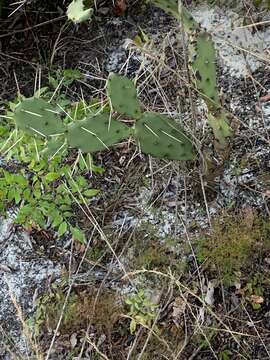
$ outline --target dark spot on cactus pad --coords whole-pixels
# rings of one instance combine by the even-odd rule
[[[170,149],[171,149],[175,146],[173,144],[169,144],[168,147]]]
[[[159,143],[158,141],[154,141],[154,143],[152,143],[156,146],[160,144]]]
[[[202,79],[202,77],[199,71],[200,70],[196,70],[195,74],[195,78],[199,81],[203,80]]]
[[[49,124],[47,120],[45,123],[45,126],[48,126]]]

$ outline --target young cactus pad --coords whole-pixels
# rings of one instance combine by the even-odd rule
[[[217,86],[216,71],[216,54],[213,41],[210,34],[204,31],[202,31],[196,35],[194,40],[190,42],[189,47],[189,63],[193,77],[193,79],[197,89],[198,89],[206,102],[210,111],[217,109],[220,105],[218,90]]]
[[[92,153],[98,151],[106,149],[110,146],[118,143],[122,140],[129,137],[130,133],[130,128],[118,121],[110,118],[110,114],[100,114],[95,116],[79,121],[72,123],[68,126],[67,139],[69,146],[76,148],[78,148],[83,152],[87,153],[88,152]]]
[[[32,134],[39,135],[45,137],[52,135],[63,133],[65,131],[65,127],[58,115],[53,106],[48,103],[44,100],[39,98],[29,98],[24,100],[16,106],[14,113],[14,119],[16,123],[17,127],[29,134],[34,135]]]
[[[221,111],[214,115],[211,113],[208,114],[208,122],[211,127],[212,127],[215,137],[219,142],[221,146],[225,146],[227,138],[231,136],[232,135],[232,131],[226,120],[226,115],[225,113]]]
[[[111,101],[113,108],[119,113],[127,115],[132,118],[136,119],[140,118],[141,114],[140,104],[137,95],[137,91],[132,81],[126,77],[115,74],[110,74],[108,79],[107,86],[108,95]]]
[[[170,160],[191,160],[194,158],[194,154],[192,144],[183,132],[179,129],[174,121],[166,116],[155,113],[146,113],[135,123],[135,136],[140,145],[142,152],[146,153],[158,158]]]

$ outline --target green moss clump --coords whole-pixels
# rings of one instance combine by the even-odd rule
[[[226,285],[230,285],[237,278],[236,274],[245,270],[245,267],[252,264],[255,260],[259,258],[262,253],[270,249],[270,223],[257,215],[252,214],[249,216],[245,213],[237,215],[228,215],[217,218],[214,222],[211,233],[204,237],[199,239],[197,250],[197,256],[199,261],[208,263],[220,279]]]
[[[64,310],[59,332],[61,335],[70,334],[74,332],[86,329],[90,321],[99,332],[110,332],[122,313],[123,308],[118,296],[113,291],[105,290],[98,295],[98,299],[96,299],[96,290],[92,293],[86,292],[74,293],[72,292],[69,297]],[[56,328],[63,309],[64,304],[66,300],[66,292],[60,289],[55,289],[55,291],[49,294],[46,294],[39,299],[37,308],[35,314],[29,321],[29,325],[35,336],[39,336],[39,334],[49,332]]]

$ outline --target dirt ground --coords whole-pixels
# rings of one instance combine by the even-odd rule
[[[270,88],[270,45],[269,12],[246,5],[233,8],[202,4],[192,7],[193,14],[212,33],[218,50],[218,82],[224,108],[229,112],[234,135],[226,151],[218,152],[206,122],[206,106],[190,88],[186,67],[186,40],[174,19],[155,7],[136,1],[128,3],[128,10],[119,17],[110,2],[100,2],[92,22],[75,25],[66,21],[63,4],[48,4],[37,13],[34,6],[17,12],[0,23],[0,111],[4,114],[8,100],[13,100],[18,92],[30,97],[38,86],[47,86],[49,75],[60,69],[79,69],[84,78],[60,89],[72,101],[105,97],[105,81],[110,72],[125,74],[136,81],[140,99],[145,109],[165,113],[175,118],[195,140],[198,150],[197,160],[187,163],[161,161],[141,154],[132,142],[94,155],[94,163],[106,171],[89,175],[89,183],[102,191],[88,207],[76,208],[76,216],[87,234],[87,244],[72,243],[70,233],[59,238],[53,235],[49,239],[40,231],[28,233],[20,227],[10,232],[14,209],[8,209],[7,219],[2,219],[0,242],[0,359],[139,359],[159,360],[164,359],[270,359],[270,282],[270,231],[269,227],[270,203],[270,156],[269,152],[270,100],[267,96]],[[155,309],[154,321],[144,326],[138,325],[135,333],[130,332],[130,309],[125,299],[141,289],[148,295]],[[7,169],[16,169],[17,164],[0,153],[0,167]],[[31,333],[29,323],[38,309],[40,313],[37,321],[38,333]],[[200,250],[201,243],[210,237],[206,255]],[[249,20],[247,29],[240,30],[242,18]],[[134,44],[139,37],[144,43],[143,48]],[[243,257],[246,243],[250,244],[247,257]],[[148,306],[141,311],[147,316],[152,311]]]

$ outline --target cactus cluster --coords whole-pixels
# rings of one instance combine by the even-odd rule
[[[232,133],[230,126],[228,125],[225,112],[221,108],[217,84],[216,73],[216,53],[213,41],[211,35],[200,26],[194,19],[190,13],[182,3],[175,0],[151,0],[157,6],[171,14],[181,22],[184,30],[189,37],[189,44],[188,48],[189,52],[189,69],[192,80],[197,91],[207,104],[208,110],[208,123],[212,128],[215,136],[219,143],[224,146],[228,137],[230,137]]]
[[[91,153],[106,149],[133,135],[138,145],[143,152],[147,153],[159,158],[171,160],[190,160],[194,157],[192,145],[188,138],[178,127],[174,121],[165,116],[155,113],[142,112],[136,89],[132,81],[123,76],[112,74],[109,78],[107,84],[107,91],[112,105],[115,110],[136,120],[133,128],[128,126],[112,117],[110,113],[103,113],[92,116],[89,116],[82,120],[71,122],[68,126],[64,125],[59,115],[50,104],[43,100],[35,97],[23,100],[16,108],[14,112],[14,119],[18,128],[31,135],[41,136],[46,138],[47,146],[43,153],[49,155],[54,154],[68,146],[72,148],[77,148],[85,153],[89,152]]]
[[[154,113],[142,112],[138,98],[136,89],[133,82],[122,76],[111,74],[108,81],[107,89],[113,108],[120,113],[125,114],[137,120],[134,125],[134,136],[136,141],[142,152],[146,153],[158,158],[172,160],[192,160],[194,157],[193,147],[190,141],[184,133],[173,120],[164,115]]]

